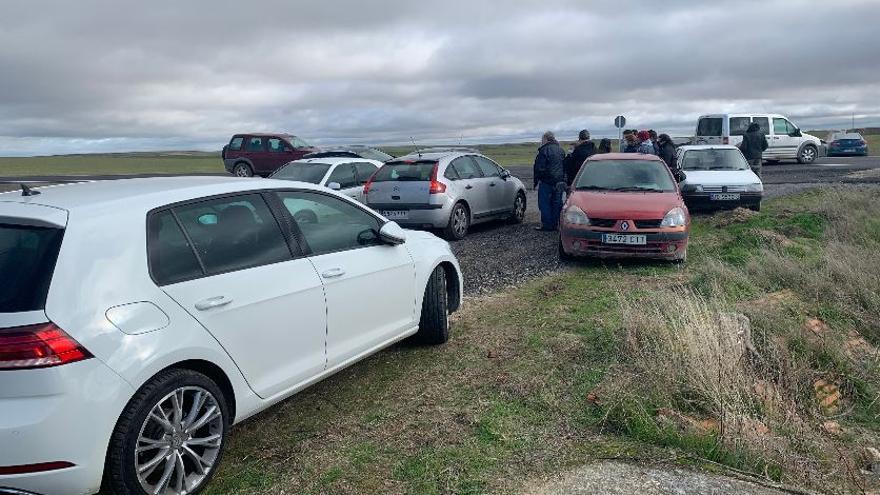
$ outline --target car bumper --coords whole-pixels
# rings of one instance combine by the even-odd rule
[[[435,205],[412,207],[402,207],[398,205],[369,204],[371,208],[384,215],[386,211],[397,212],[405,212],[406,218],[400,218],[389,215],[389,219],[394,221],[404,228],[415,229],[435,229],[444,228],[448,225],[450,216],[451,209],[450,202],[439,205]]]
[[[574,256],[587,256],[605,258],[639,258],[672,260],[684,258],[688,241],[688,232],[684,231],[668,232],[648,232],[632,231],[624,234],[646,235],[646,244],[638,245],[604,244],[603,239],[603,234],[620,234],[624,232],[597,231],[563,226],[560,232],[560,237],[563,249],[568,254]]]
[[[863,156],[868,156],[868,148],[866,147],[864,148],[856,148],[834,149],[828,149],[827,156],[846,156],[850,155]]]
[[[108,443],[114,427],[124,406],[133,394],[132,387],[100,361],[94,358],[80,362],[47,369],[0,371],[0,468],[13,468],[26,471],[18,474],[0,474],[0,494],[21,492],[45,495],[79,495],[96,493],[100,487]],[[34,468],[28,466],[56,462],[69,463],[69,467],[33,472]]]
[[[711,200],[711,193],[683,193],[684,200],[689,210],[704,210],[727,209],[741,207],[758,207],[762,201],[763,193],[739,193],[741,197],[737,200]]]

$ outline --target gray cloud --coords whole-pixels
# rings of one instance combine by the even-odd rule
[[[687,134],[699,114],[722,111],[771,111],[787,114],[803,126],[840,126],[856,112],[864,125],[880,123],[880,52],[876,47],[880,10],[877,1],[748,0],[712,4],[697,1],[631,2],[625,10],[617,3],[543,0],[424,3],[401,0],[366,1],[257,1],[248,3],[202,0],[179,2],[122,2],[107,0],[64,1],[5,1],[0,23],[0,155],[162,148],[217,148],[234,132],[244,130],[285,130],[317,142],[351,141],[382,142],[465,140],[472,142],[533,138],[546,128],[569,134],[584,126],[599,134],[611,132],[610,118],[623,112],[633,125]]]

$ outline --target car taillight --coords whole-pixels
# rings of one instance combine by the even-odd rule
[[[831,146],[835,147],[840,145],[839,141],[835,140],[830,143],[830,147]]]
[[[372,186],[375,175],[378,173],[378,169],[377,171],[373,173],[364,185],[363,194],[366,196],[369,192]]]
[[[446,192],[446,186],[444,183],[437,181],[437,176],[439,165],[438,163],[434,165],[432,172],[431,181],[429,191],[430,194],[440,194]]]
[[[861,140],[863,141],[860,141],[861,145],[863,146],[867,145],[867,142],[865,140]]]
[[[0,370],[43,368],[66,364],[90,358],[93,356],[58,326],[51,322],[49,323],[0,329]]]

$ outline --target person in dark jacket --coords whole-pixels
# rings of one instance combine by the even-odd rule
[[[600,154],[611,153],[611,143],[610,139],[604,138],[600,141],[598,148],[598,153]]]
[[[654,130],[652,129],[648,130],[648,131],[652,145],[654,146],[654,154],[659,156],[659,152],[658,133]]]
[[[637,153],[639,148],[639,144],[636,137],[636,131],[631,130],[624,133],[623,137],[624,141],[622,148],[622,153]]]
[[[557,229],[562,206],[562,192],[565,187],[565,179],[564,164],[565,154],[562,148],[551,131],[546,131],[542,138],[542,144],[538,150],[534,163],[533,173],[535,186],[538,190],[538,204],[541,215],[541,226],[536,228],[536,230],[552,231]]]
[[[760,132],[760,127],[758,123],[753,122],[749,126],[739,147],[744,156],[748,162],[753,172],[761,179],[761,173],[763,152],[768,148],[768,143],[765,135]]]
[[[586,159],[596,153],[595,145],[590,139],[590,133],[586,130],[581,130],[579,134],[578,139],[571,154],[566,157],[564,162],[565,180],[567,185],[571,186],[572,182]]]
[[[657,141],[658,155],[666,164],[679,183],[683,178],[681,171],[678,168],[676,161],[676,148],[669,135],[667,134],[660,134]]]

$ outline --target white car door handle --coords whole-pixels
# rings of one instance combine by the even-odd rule
[[[195,303],[195,308],[202,311],[224,306],[230,304],[233,300],[224,296],[215,296]]]
[[[333,268],[325,271],[321,274],[323,278],[336,278],[345,275],[345,270],[341,268]]]

